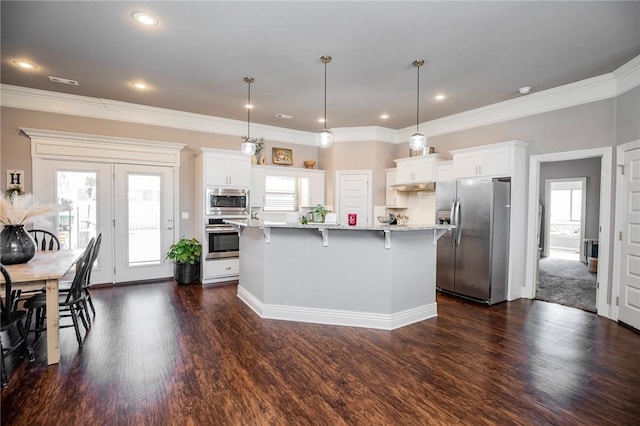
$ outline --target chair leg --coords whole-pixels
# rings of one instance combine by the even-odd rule
[[[20,335],[23,340],[23,344],[26,350],[29,361],[31,362],[35,361],[34,351],[28,341],[27,337],[27,333],[21,321],[17,321],[17,328]]]
[[[0,341],[0,349],[1,369],[1,385],[4,389],[8,384],[7,376],[7,372],[5,366],[4,357],[5,359],[4,353],[4,349],[2,345],[1,338]]]
[[[44,324],[46,316],[46,312],[44,307],[39,307],[36,311],[36,321],[34,329],[35,337],[34,343],[35,342],[37,342],[41,334],[44,329]]]
[[[84,310],[82,302],[78,302],[75,308],[76,310],[76,315],[79,316],[82,321],[85,331],[85,333],[88,332],[89,326],[86,319],[84,314]]]
[[[95,308],[88,288],[85,288],[85,293],[90,307],[94,317],[95,319],[96,313]]]
[[[33,315],[33,308],[32,308],[28,310],[26,319],[25,323],[25,327],[28,334],[29,332]],[[36,321],[36,328],[37,326],[37,319]]]
[[[82,341],[80,333],[78,321],[77,317],[77,313],[75,311],[75,307],[72,305],[70,305],[70,311],[78,343],[81,348],[82,346]]]
[[[86,318],[86,321],[89,327],[89,329],[92,325],[89,309],[86,299],[81,303],[80,309],[81,307],[81,312],[84,312],[84,318]]]

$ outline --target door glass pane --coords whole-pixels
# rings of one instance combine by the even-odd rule
[[[59,212],[57,220],[57,232],[62,248],[68,249],[85,248],[90,240],[96,236],[96,172],[76,171],[57,171],[57,202],[59,206]]]
[[[160,227],[161,197],[161,176],[153,175],[128,174],[127,182],[128,234],[128,265],[140,265],[157,264],[161,262],[163,258],[161,251],[161,231]]]

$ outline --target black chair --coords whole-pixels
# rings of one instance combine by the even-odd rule
[[[13,290],[10,276],[4,266],[0,264],[0,270],[5,282],[5,295],[4,300],[0,300],[0,304],[1,332],[8,331],[13,328],[17,329],[19,339],[10,347],[5,349],[0,335],[1,365],[1,383],[3,387],[7,386],[7,372],[5,366],[5,358],[19,348],[23,348],[26,352],[30,361],[34,361],[34,353],[27,339],[27,333],[22,322],[27,312],[23,310],[16,310],[17,302],[20,295],[20,290]]]
[[[37,229],[33,229],[28,231],[30,235],[34,238],[36,244],[39,251],[45,251],[60,250],[60,243],[58,237],[54,234],[48,231],[44,230]]]
[[[86,281],[88,272],[91,267],[90,261],[93,256],[96,239],[92,238],[81,257],[76,263],[76,271],[70,290],[59,295],[59,302],[60,318],[71,317],[73,325],[61,325],[60,328],[74,327],[79,346],[82,347],[82,339],[80,332],[78,318],[82,321],[86,333],[90,329],[84,313],[87,311],[86,298],[85,293],[83,288]],[[42,332],[46,329],[46,295],[41,294],[31,297],[25,301],[24,306],[28,311],[26,323],[29,332],[34,310],[36,313],[36,318],[34,328],[36,341]]]
[[[100,233],[96,239],[95,245],[93,251],[93,257],[90,261],[90,265],[85,284],[83,286],[83,290],[87,299],[88,305],[87,309],[85,310],[86,314],[86,319],[91,327],[91,321],[88,308],[90,308],[95,319],[96,313],[95,308],[93,303],[89,289],[91,282],[91,275],[100,250],[102,237],[102,233]],[[61,293],[68,292],[72,286],[70,282],[60,282],[59,292]]]

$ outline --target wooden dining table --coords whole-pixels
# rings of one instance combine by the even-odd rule
[[[59,343],[59,282],[71,269],[83,253],[85,249],[76,249],[74,250],[40,251],[27,263],[11,265],[5,265],[6,270],[10,273],[13,289],[30,290],[45,287],[46,291],[47,347],[47,361],[49,365],[59,363],[60,358]],[[4,288],[4,279],[0,274],[0,285]]]

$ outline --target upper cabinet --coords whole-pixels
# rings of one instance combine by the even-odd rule
[[[528,144],[518,141],[511,141],[502,143],[450,151],[453,156],[453,178],[480,177],[504,177],[513,176],[517,162],[517,157],[526,156]]]
[[[454,180],[453,167],[453,161],[443,161],[438,163],[436,167],[436,171],[437,175],[436,182],[442,182]]]
[[[215,150],[203,149],[205,178],[205,184],[208,186],[246,188],[251,187],[251,166],[250,157],[238,152],[222,150]]]
[[[396,184],[405,184],[421,182],[437,182],[437,167],[438,163],[450,159],[447,156],[439,154],[431,154],[422,156],[398,159],[394,160],[396,164]]]

